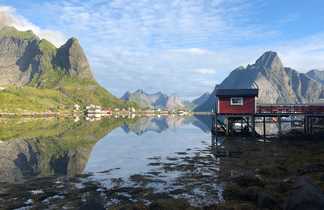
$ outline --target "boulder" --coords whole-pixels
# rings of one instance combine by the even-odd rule
[[[324,172],[324,164],[318,163],[316,164],[310,164],[303,167],[305,168],[303,168],[298,171],[300,175],[304,175],[310,173]]]
[[[259,192],[257,195],[257,207],[263,209],[277,209],[278,205],[278,202],[274,199],[272,195],[266,192]]]
[[[255,173],[244,173],[242,174],[241,174],[232,178],[232,181],[242,187],[257,186],[264,186],[264,183],[262,179],[254,174]]]
[[[293,185],[293,189],[290,191],[284,207],[285,210],[323,210],[324,208],[324,196],[323,192],[321,192],[320,188],[313,183],[310,178],[305,176],[302,176],[297,178]]]
[[[149,207],[150,210],[176,210],[195,209],[191,207],[189,203],[184,200],[180,199],[159,199],[155,201],[153,201],[153,202]]]

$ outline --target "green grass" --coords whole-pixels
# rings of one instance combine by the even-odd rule
[[[41,52],[49,54],[53,54],[54,55],[56,53],[57,49],[54,45],[45,39],[42,39],[39,43],[39,47],[41,51]]]
[[[8,26],[4,26],[0,31],[0,37],[13,37],[25,40],[28,40],[37,39],[37,36],[31,31],[30,30],[26,31],[19,31],[13,27]]]
[[[3,27],[0,31],[0,37],[16,37],[23,40],[30,39],[37,39],[39,51],[35,60],[39,62],[39,72],[33,75],[32,79],[27,86],[21,87],[10,87],[0,92],[0,112],[14,112],[18,113],[31,111],[40,112],[51,110],[52,111],[57,111],[60,106],[72,107],[76,103],[85,106],[91,104],[100,105],[104,107],[119,108],[126,108],[132,106],[137,108],[136,104],[134,103],[125,102],[117,98],[98,84],[95,80],[86,80],[67,74],[68,69],[63,69],[55,63],[58,49],[48,41],[44,39],[40,40],[30,31],[21,32],[12,27]],[[75,38],[73,41],[77,41]]]
[[[55,89],[39,88],[27,86],[19,87],[8,87],[7,89],[0,91],[0,112],[12,112],[16,113],[33,112],[40,112],[51,111],[55,112],[61,110],[63,106],[68,110],[72,109],[74,104],[78,104],[84,107],[87,105],[92,104],[100,105],[107,108],[117,108],[137,107],[135,103],[127,102],[121,100],[117,98],[93,81],[81,81],[70,78],[60,79],[59,86]]]
[[[105,107],[121,107],[127,105],[121,101],[99,85],[99,84],[94,81],[88,80],[81,80],[70,77],[66,77],[60,81],[59,86],[58,84],[60,91],[61,91],[67,96],[80,103],[81,104],[97,104],[101,105]]]
[[[52,111],[58,111],[63,105],[66,107],[72,107],[75,102],[58,91],[51,89],[42,89],[25,86],[26,87],[10,87],[4,90],[0,91],[0,112],[13,112],[20,113],[33,111],[34,112],[42,112],[51,110]]]

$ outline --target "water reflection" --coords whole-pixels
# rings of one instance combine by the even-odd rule
[[[149,170],[150,166],[150,158],[155,157],[161,160],[166,160],[168,156],[173,155],[178,152],[183,152],[189,149],[197,149],[206,146],[201,141],[208,141],[209,137],[209,134],[203,132],[191,123],[196,119],[192,118],[165,117],[167,118],[141,118],[132,123],[125,124],[120,128],[116,129],[97,143],[93,149],[85,170],[87,172],[100,172],[116,168],[120,168],[111,173],[113,178],[127,177],[132,174],[143,173]]]
[[[189,117],[171,116],[164,117],[147,117],[128,119],[104,119],[92,122],[83,120],[66,119],[62,120],[54,119],[1,119],[0,132],[0,176],[3,181],[13,182],[22,181],[27,178],[35,176],[59,176],[63,175],[72,176],[83,173],[96,173],[110,170],[109,178],[126,178],[134,174],[144,173],[150,171],[154,165],[150,158],[156,158],[163,161],[178,153],[193,154],[195,150],[201,150],[210,145],[216,145],[210,139],[210,132],[212,120],[210,116],[193,116]],[[267,124],[267,134],[278,132],[278,126],[274,124]],[[257,132],[262,133],[262,124],[256,124]],[[283,124],[283,130],[290,130],[290,124]],[[223,142],[224,138],[218,138],[218,143]],[[223,156],[222,151],[217,151],[216,154]],[[99,177],[104,176],[99,173]]]
[[[171,129],[175,129],[183,124],[189,124],[198,120],[195,118],[167,117],[163,118],[154,118],[121,119],[103,119],[96,121],[87,121],[80,119],[63,119],[59,120],[54,118],[40,119],[29,118],[19,119],[1,119],[0,130],[0,176],[3,181],[13,182],[22,181],[27,178],[35,176],[67,175],[72,176],[79,174],[83,172],[93,147],[97,148],[101,146],[102,142],[96,143],[101,139],[107,139],[106,135],[114,129],[120,127],[117,131],[112,134],[110,142],[117,142],[122,145],[131,145],[127,141],[131,141],[136,142],[143,152],[146,149],[155,152],[150,148],[146,148],[146,145],[152,145],[153,142],[148,142],[137,140],[131,133],[138,135],[143,135],[148,132],[153,132],[160,133]],[[122,157],[128,150],[118,145],[106,145],[108,154]],[[156,148],[161,147],[161,141],[165,138],[172,142],[172,137],[149,134],[141,139],[156,139],[154,142]],[[105,157],[108,155],[100,153],[96,148],[92,153],[97,157]],[[192,134],[189,133],[181,138],[183,139],[188,138]],[[120,162],[116,161],[113,165],[117,167]],[[111,151],[120,151],[120,154],[115,154]],[[164,142],[170,145],[174,145],[170,142]],[[179,132],[179,138],[181,137],[181,132]]]
[[[105,208],[120,204],[141,201],[147,204],[161,198],[183,198],[195,206],[205,206],[222,202],[229,198],[224,197],[226,191],[239,191],[235,195],[239,195],[247,186],[238,186],[231,188],[236,181],[246,184],[243,174],[248,174],[252,181],[261,177],[262,185],[268,192],[275,193],[282,192],[282,197],[287,196],[287,191],[279,191],[276,187],[281,187],[281,182],[289,177],[295,177],[298,171],[307,171],[305,165],[311,163],[317,165],[324,161],[323,143],[282,139],[278,141],[274,139],[257,141],[249,136],[221,136],[217,138],[210,133],[212,119],[208,116],[188,117],[167,116],[129,119],[104,119],[96,121],[72,120],[9,120],[0,124],[0,177],[2,181],[11,182],[23,181],[31,177],[47,177],[41,180],[34,179],[26,183],[25,191],[42,189],[46,194],[47,205],[59,210],[68,205],[78,208],[88,194],[93,194],[93,197],[98,198]],[[3,185],[9,199],[16,200],[15,194],[20,192],[19,206],[24,206],[30,195],[20,191],[22,185],[14,188],[10,185]],[[279,129],[276,124],[268,124],[267,132],[275,132]],[[78,176],[70,179],[65,176],[74,176],[78,174],[86,174],[91,176],[86,178]],[[37,200],[33,207],[44,206],[43,201]],[[63,183],[70,186],[63,193],[60,187]],[[64,181],[56,177],[52,179],[46,176],[63,176]],[[55,189],[55,201],[49,202],[53,197],[53,185]],[[257,129],[262,133],[262,125],[257,125]],[[289,125],[282,125],[283,129],[289,129]],[[260,182],[252,182],[251,187],[259,187],[252,185]],[[243,175],[243,182],[238,178]],[[242,198],[235,198],[240,203]],[[0,209],[2,199],[0,195]]]
[[[0,129],[0,177],[2,181],[11,182],[15,182],[22,181],[30,177],[39,176],[59,176],[63,175],[72,176],[82,173],[87,162],[93,146],[99,140],[114,128],[120,126],[123,122],[120,120],[105,120],[91,123],[84,121],[80,121],[76,122],[72,119],[59,120],[55,119],[2,119]]]

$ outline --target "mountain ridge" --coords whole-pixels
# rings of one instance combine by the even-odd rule
[[[76,38],[70,38],[61,47],[57,48],[47,40],[38,38],[32,31],[19,31],[13,27],[6,26],[0,29],[0,69],[0,86],[2,90],[0,92],[0,99],[6,101],[0,105],[0,111],[13,111],[13,107],[23,110],[27,107],[34,110],[57,110],[59,106],[71,106],[74,102],[81,105],[94,104],[105,106],[127,106],[123,101],[115,97],[108,91],[99,85],[93,76],[92,71],[85,54],[79,42]],[[28,98],[20,94],[22,92],[27,93]],[[50,95],[46,98],[45,91]],[[48,100],[41,100],[40,97],[45,98]]]
[[[173,109],[182,109],[186,107],[186,106],[182,100],[177,96],[169,96],[159,91],[155,93],[146,93],[143,89],[139,89],[133,92],[127,91],[121,98],[122,100],[129,101],[133,102],[139,105],[140,107],[145,108],[156,108],[172,110]]]
[[[313,69],[309,71],[305,74],[309,77],[321,83],[322,84],[324,84],[324,70],[317,69]]]
[[[267,51],[259,58],[258,58],[254,64],[250,64],[245,67],[240,67],[235,69],[224,79],[222,83],[216,86],[212,94],[206,102],[195,109],[195,111],[210,111],[215,108],[216,99],[215,94],[217,88],[251,88],[257,85],[259,88],[259,96],[257,100],[258,103],[280,103],[284,104],[291,103],[316,103],[320,101],[324,94],[324,88],[323,84],[308,76],[307,73],[299,73],[298,71],[288,67],[284,67],[283,63],[276,52],[271,51]]]

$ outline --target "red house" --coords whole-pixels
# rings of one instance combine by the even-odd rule
[[[247,115],[255,114],[256,112],[256,97],[258,97],[258,89],[217,89],[216,92],[216,97],[218,97],[218,101],[216,103],[217,109],[217,113],[221,115],[242,115],[249,114]]]

